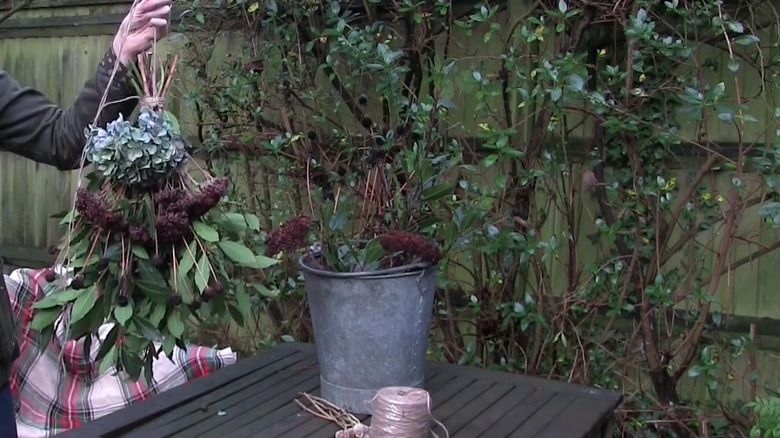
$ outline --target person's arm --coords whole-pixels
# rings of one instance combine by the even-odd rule
[[[94,76],[88,80],[72,106],[66,109],[62,109],[38,91],[20,85],[4,71],[0,70],[0,148],[23,156],[38,162],[54,166],[61,170],[72,170],[80,167],[83,150],[86,144],[85,130],[93,122],[104,93],[109,84],[109,79],[117,60],[114,52],[111,48],[105,55]],[[122,114],[128,118],[138,103],[131,81],[131,71],[120,62],[111,84],[105,104],[97,124],[102,127]]]

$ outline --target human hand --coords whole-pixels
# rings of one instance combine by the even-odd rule
[[[135,6],[122,21],[113,42],[113,49],[119,61],[125,66],[131,65],[139,54],[150,49],[155,39],[159,40],[167,34],[172,0],[138,0]]]

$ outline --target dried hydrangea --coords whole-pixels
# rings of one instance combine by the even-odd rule
[[[96,126],[87,131],[88,143],[86,147],[88,160],[94,165],[97,172],[107,179],[114,180],[126,185],[142,187],[152,187],[166,180],[187,161],[184,142],[164,115],[158,113],[147,107],[143,107],[138,118],[138,126],[134,126],[120,115],[118,119],[109,123],[105,130]]]

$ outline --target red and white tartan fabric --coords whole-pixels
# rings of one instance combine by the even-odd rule
[[[222,350],[199,346],[188,346],[187,351],[175,347],[173,361],[162,355],[154,363],[154,380],[150,386],[143,377],[136,383],[123,379],[113,366],[98,376],[99,363],[93,361],[101,343],[93,337],[90,355],[85,355],[83,341],[65,341],[64,331],[58,332],[45,351],[41,351],[41,334],[29,329],[34,314],[32,306],[55,288],[44,280],[44,270],[19,269],[4,277],[18,326],[20,357],[15,363],[10,382],[15,401],[19,438],[46,438],[80,426],[90,421],[162,392],[211,373],[236,362],[237,356],[229,348]],[[111,329],[110,323],[100,328],[99,338],[103,339]]]

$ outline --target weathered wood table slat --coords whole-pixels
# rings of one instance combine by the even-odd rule
[[[305,344],[284,344],[260,355],[243,360],[214,374],[157,395],[150,399],[96,420],[58,436],[62,438],[97,437],[114,438],[217,437],[221,438],[276,437],[302,438],[333,437],[338,429],[335,425],[305,413],[294,401],[302,391],[319,396],[319,377],[314,346]],[[620,394],[586,387],[524,376],[453,365],[429,363],[425,387],[433,396],[434,416],[446,426],[451,438],[495,438],[512,437],[559,438],[584,438],[608,436],[611,417],[622,399]],[[367,417],[358,417],[367,424]]]

